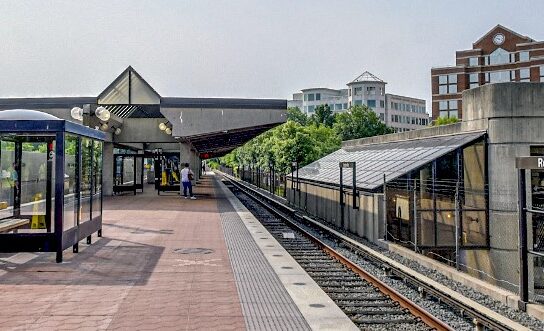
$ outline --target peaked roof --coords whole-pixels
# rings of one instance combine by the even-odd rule
[[[374,190],[383,186],[384,176],[390,182],[412,171],[420,168],[426,164],[460,147],[468,145],[484,135],[485,131],[464,133],[379,143],[360,145],[348,148],[344,147],[300,169],[298,174],[300,178],[323,183],[331,183],[338,186],[340,182],[338,162],[355,161],[357,178],[356,186],[364,190]],[[343,176],[344,185],[351,186],[353,181],[350,176]]]
[[[160,103],[161,96],[143,79],[141,75],[136,72],[132,66],[128,66],[98,97],[99,103],[104,104],[151,104]]]
[[[510,29],[505,27],[500,24],[498,24],[490,30],[475,42],[472,44],[475,45],[479,43],[487,37],[492,34],[495,34],[497,30],[503,30],[508,32],[522,39],[528,40],[526,41],[529,42],[533,42],[535,41],[531,38],[527,36],[522,35]]]
[[[348,85],[350,84],[364,82],[374,82],[387,83],[371,73],[367,71],[365,71],[360,75],[350,82],[349,81]]]

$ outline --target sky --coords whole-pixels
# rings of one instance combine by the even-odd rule
[[[52,1],[0,0],[0,97],[73,96],[97,96],[130,64],[163,97],[233,97],[290,99],[292,94],[304,88],[317,87],[341,88],[364,71],[369,71],[387,82],[386,92],[426,99],[429,109],[430,91],[430,68],[455,64],[455,51],[471,48],[473,43],[496,25],[500,24],[536,40],[544,40],[544,1],[415,1],[363,1],[229,0],[79,1]]]

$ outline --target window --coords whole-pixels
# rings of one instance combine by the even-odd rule
[[[308,94],[308,101],[314,101],[314,94]]]
[[[384,95],[384,88],[382,87],[380,87],[380,95]]]
[[[371,108],[376,108],[376,100],[367,100],[367,106]]]
[[[367,94],[371,95],[375,95],[376,93],[376,87],[366,87]]]
[[[380,100],[380,108],[384,108],[385,106],[385,102],[382,100]]]
[[[479,86],[479,74],[477,73],[472,73],[474,74],[469,74],[469,88],[473,88]]]
[[[542,66],[540,66],[540,82],[544,82],[544,65]]]
[[[304,96],[304,101],[308,101],[308,96],[306,93]]]
[[[519,73],[520,75],[520,82],[529,82],[530,80],[530,69],[528,68],[523,68],[525,69],[520,69]]]
[[[450,100],[448,101],[439,101],[439,107],[440,117],[453,118],[453,117],[458,118],[458,101],[456,100]]]
[[[489,59],[489,64],[492,65],[502,64],[509,63],[510,61],[510,54],[505,50],[501,48],[497,48],[495,51],[490,54]]]
[[[495,83],[506,82],[515,81],[515,71],[493,71],[495,72],[491,72],[485,73],[485,83]]]
[[[362,105],[363,104],[362,100],[355,100],[354,103],[354,105]]]
[[[478,57],[470,57],[469,60],[469,66],[478,66]]]
[[[348,109],[348,104],[346,103],[343,104],[343,109]]]
[[[315,109],[315,106],[311,105],[312,106],[308,106],[307,111],[309,113],[313,113]]]
[[[355,87],[354,90],[354,95],[362,95],[362,87]]]
[[[342,108],[342,104],[335,104],[334,109],[337,110],[341,110]]]
[[[379,113],[379,117],[381,121],[384,121],[385,120],[385,116],[384,113]]]
[[[320,93],[316,93],[315,96],[315,100],[317,101],[321,100],[321,94]]]
[[[522,61],[529,61],[529,52],[527,51],[521,51],[519,54],[519,59],[520,63]]]
[[[448,94],[457,93],[457,74],[451,74],[449,75],[443,75],[439,76],[439,94]]]

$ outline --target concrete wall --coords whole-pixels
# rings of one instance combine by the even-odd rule
[[[122,131],[120,135],[114,135],[114,142],[123,143],[176,143],[176,140],[172,137],[175,135],[168,135],[159,129],[159,124],[167,120],[163,118],[127,118],[123,120]]]
[[[172,136],[179,137],[187,137],[196,136],[218,132],[255,127],[285,122],[285,109],[231,109],[227,108],[223,109],[217,108],[165,108],[161,107],[161,112],[173,126],[173,132]],[[184,119],[181,122],[180,118]]]
[[[305,211],[310,215],[338,227],[342,226],[341,209],[344,208],[344,229],[375,243],[384,238],[384,226],[380,224],[384,217],[383,210],[383,194],[360,194],[357,203],[360,209],[353,209],[353,197],[351,192],[346,192],[346,205],[340,208],[339,201],[339,190],[332,187],[325,187],[309,182],[300,182],[300,191],[291,188],[291,178],[287,179],[287,193],[286,198],[291,205]]]
[[[463,101],[464,115],[468,123],[483,120],[487,122],[488,132],[488,163],[490,251],[464,251],[465,262],[497,278],[518,285],[519,272],[518,239],[518,202],[517,173],[515,166],[515,158],[521,156],[530,156],[530,145],[544,145],[544,84],[534,83],[500,83],[463,92]],[[486,277],[482,278],[514,291],[515,287],[503,282],[495,282]],[[530,258],[528,274],[533,275],[533,262]],[[531,191],[528,186],[527,195],[530,201]],[[528,237],[532,239],[531,232]],[[529,224],[529,230],[533,225]]]

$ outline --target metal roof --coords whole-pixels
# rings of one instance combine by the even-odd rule
[[[386,82],[369,72],[367,70],[360,75],[349,83],[348,82],[348,86],[350,84],[364,82],[375,82],[386,83]]]
[[[352,147],[346,147],[330,154],[319,160],[299,169],[299,178],[330,184],[339,185],[339,162],[356,162],[357,180],[357,187],[366,190],[374,190],[383,185],[383,177],[385,173],[387,183],[436,159],[458,148],[468,144],[483,136],[485,132],[479,131],[468,133],[458,134],[391,142],[371,144]],[[344,185],[352,186],[351,170],[347,169],[344,178]]]

